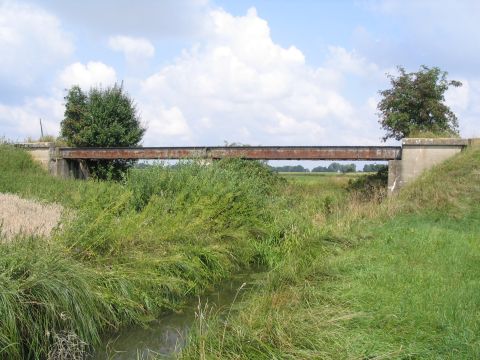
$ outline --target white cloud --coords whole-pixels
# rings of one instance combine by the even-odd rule
[[[47,71],[51,70],[51,66],[63,61],[73,52],[73,45],[68,35],[62,30],[60,22],[55,16],[33,5],[10,1],[0,1],[0,81],[10,82],[15,86],[30,86],[36,79]]]
[[[27,97],[22,103],[15,105],[9,105],[0,103],[0,136],[6,136],[11,140],[23,140],[28,137],[37,138],[40,136],[39,118],[41,118],[45,134],[57,136],[59,134],[61,118],[63,120],[64,104],[63,98],[65,89],[78,84],[82,89],[87,90],[92,86],[97,85],[112,85],[116,80],[116,75],[114,69],[100,62],[89,62],[85,65],[80,63],[75,63],[68,66],[60,73],[54,85],[50,90],[50,96]]]
[[[188,36],[196,36],[202,33],[204,22],[204,18],[210,6],[208,0],[163,0],[159,1],[143,0],[135,0],[134,6],[130,0],[85,0],[79,1],[50,0],[44,1],[45,5],[51,7],[71,24],[81,27],[91,35],[103,37],[107,34],[127,33],[137,36],[173,37]]]
[[[133,37],[125,36],[114,36],[110,37],[108,42],[109,46],[112,50],[122,52],[126,58],[127,61],[132,64],[136,64],[145,60],[153,57],[155,53],[155,48],[151,42],[144,38]]]
[[[114,69],[100,62],[89,62],[85,65],[80,63],[75,63],[68,66],[61,72],[49,92],[50,96],[27,97],[22,103],[15,105],[11,105],[0,103],[0,136],[5,136],[12,140],[23,140],[27,137],[37,138],[40,136],[39,119],[41,118],[45,133],[56,136],[59,134],[61,118],[63,120],[64,106],[63,98],[65,89],[78,84],[82,89],[87,90],[92,86],[97,85],[112,85],[116,80],[116,75]]]
[[[318,124],[313,121],[300,121],[294,118],[286,116],[282,113],[276,113],[275,116],[275,122],[273,126],[267,126],[266,131],[270,134],[277,136],[283,136],[295,138],[305,136],[307,133],[309,137],[312,135],[318,137],[322,136],[325,130]]]
[[[176,107],[166,108],[160,105],[158,106],[151,104],[142,108],[142,120],[146,123],[148,130],[145,136],[145,142],[147,143],[159,145],[158,139],[173,139],[168,145],[174,145],[176,140],[179,138],[185,141],[189,139],[191,135],[191,131],[180,109]]]
[[[358,54],[354,51],[349,52],[345,48],[338,46],[329,46],[329,53],[326,65],[330,68],[339,70],[341,72],[348,74],[352,74],[360,76],[367,76],[371,74],[379,75],[379,69],[377,65],[373,63],[369,62],[363,57]]]
[[[456,79],[462,82],[462,86],[458,87],[452,87],[446,92],[445,96],[447,104],[453,108],[459,111],[465,111],[469,107],[470,103],[471,92],[470,83],[467,79]]]
[[[11,140],[23,141],[26,137],[39,138],[41,134],[40,132],[39,119],[42,119],[44,134],[53,135],[58,135],[59,131],[59,119],[63,118],[64,107],[62,101],[55,97],[38,97],[29,99],[17,106],[8,106],[0,103],[0,123],[1,125],[0,136],[7,136]]]
[[[362,132],[368,135],[368,125],[360,122],[354,107],[340,92],[344,76],[371,76],[379,68],[362,58],[339,47],[331,48],[330,60],[324,67],[314,68],[308,66],[301,51],[294,46],[283,47],[273,42],[267,22],[259,17],[254,9],[250,9],[245,16],[234,16],[222,10],[211,11],[206,39],[182,54],[179,58],[142,82],[139,101],[140,109],[149,108],[148,114],[150,127],[160,129],[165,118],[164,109],[179,109],[183,119],[175,121],[185,132],[190,131],[189,142],[217,144],[225,140],[254,144],[331,144],[348,142],[350,136],[359,137]],[[149,137],[148,144],[159,144],[170,139],[160,133],[161,137]],[[376,119],[370,122],[377,128]],[[149,104],[159,104],[155,108]]]
[[[460,132],[463,137],[480,137],[480,79],[470,79],[470,80],[459,78],[455,78],[461,81],[463,85],[460,87],[454,88],[450,88],[445,95],[447,105],[451,107],[451,109],[457,116],[459,124]]]
[[[101,62],[90,61],[86,65],[79,62],[74,63],[66,67],[59,75],[59,85],[67,89],[73,85],[79,85],[83,90],[87,90],[93,86],[106,86],[111,85],[117,81],[115,69]]]
[[[362,143],[377,135],[378,126],[371,108],[363,103],[371,93],[365,93],[365,99],[352,103],[346,96],[344,86],[347,78],[373,79],[379,68],[357,54],[338,47],[332,47],[325,65],[317,68],[308,65],[302,52],[294,46],[283,47],[272,40],[268,23],[252,9],[244,16],[234,16],[222,10],[211,10],[204,25],[205,32],[198,44],[183,52],[169,64],[142,80],[137,77],[126,85],[138,84],[138,89],[129,89],[148,128],[145,137],[144,145],[187,145],[200,144],[219,145],[225,140],[251,144],[313,144],[335,144]],[[51,91],[51,98],[32,98],[17,106],[1,105],[0,119],[9,129],[18,121],[17,131],[27,134],[38,124],[38,117],[56,119],[56,130],[63,115],[62,90],[76,84],[85,89],[95,85],[110,85],[118,79],[114,68],[102,62],[91,61],[86,63],[74,62],[60,71]],[[126,37],[110,39],[110,45],[129,56],[148,57],[155,51],[145,39]],[[56,109],[48,112],[38,104],[42,101]]]

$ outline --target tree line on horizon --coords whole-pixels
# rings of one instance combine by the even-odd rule
[[[366,172],[377,172],[383,170],[387,166],[382,164],[365,164],[362,170],[356,170],[356,164],[352,163],[348,164],[341,164],[337,162],[333,162],[327,166],[318,166],[312,169],[311,170],[300,165],[272,166],[269,167],[276,172],[288,172],[307,173],[311,172],[313,173],[318,172],[341,173]]]

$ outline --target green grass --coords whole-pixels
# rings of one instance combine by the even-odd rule
[[[480,208],[480,150],[470,149],[427,173],[398,196],[381,204],[357,203],[351,199],[323,210],[322,222],[318,224],[310,211],[297,226],[295,246],[254,290],[244,295],[243,301],[234,305],[234,314],[226,322],[213,315],[202,326],[198,325],[181,357],[188,359],[398,359],[476,359],[480,357]],[[312,208],[312,200],[304,200]]]
[[[329,182],[328,178],[336,179],[332,181],[347,181],[352,178],[358,177],[364,175],[364,173],[346,173],[324,172],[311,172],[307,173],[287,172],[280,172],[279,174],[283,177],[290,181],[290,180],[295,182],[304,183],[302,182],[308,183]]]
[[[91,182],[54,179],[33,163],[26,153],[3,145],[0,152],[0,191],[16,193],[24,197],[61,203],[69,210],[62,228],[48,241],[39,238],[19,239],[9,244],[0,244],[0,358],[41,358],[60,353],[65,342],[70,342],[70,351],[82,347],[81,343],[96,344],[102,332],[135,323],[140,325],[170,309],[176,309],[188,298],[195,295],[241,268],[259,264],[268,270],[252,289],[241,293],[227,316],[210,312],[203,314],[180,357],[195,359],[475,359],[480,357],[480,242],[480,150],[468,150],[427,173],[397,196],[381,203],[360,201],[345,190],[351,175],[273,174],[258,163],[235,160],[219,161],[209,167],[187,162],[176,168],[156,167],[133,171],[123,183]]]
[[[183,302],[239,269],[254,265],[273,266],[281,257],[285,233],[292,221],[277,211],[278,192],[285,187],[285,182],[259,163],[234,160],[219,161],[210,167],[191,162],[175,168],[157,167],[132,171],[123,183],[64,180],[53,178],[32,161],[27,153],[9,146],[0,146],[0,192],[16,193],[24,197],[63,204],[68,210],[61,227],[51,239],[17,239],[11,244],[0,244],[0,357],[12,359],[43,358],[59,352],[58,348],[70,334],[91,346],[97,344],[101,333],[133,324],[143,324],[165,311],[178,308]]]

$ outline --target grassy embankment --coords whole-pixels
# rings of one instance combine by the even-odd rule
[[[10,242],[0,238],[0,358],[19,359],[56,357],[68,353],[81,353],[98,342],[102,332],[133,324],[144,323],[166,310],[178,308],[185,300],[233,273],[236,269],[253,265],[275,266],[285,250],[292,246],[290,233],[295,232],[295,216],[289,216],[283,198],[277,195],[286,186],[280,178],[258,163],[235,160],[219,161],[210,166],[188,163],[176,168],[156,167],[131,172],[123,184],[103,182],[90,182],[54,179],[31,160],[27,153],[9,146],[0,146],[0,192],[10,193],[47,202],[56,202],[68,209],[61,226],[50,239],[20,236]]]
[[[335,192],[320,206],[314,206],[315,185],[310,184],[306,191],[294,187],[297,209],[306,215],[294,225],[296,241],[284,258],[253,291],[243,294],[243,298],[232,306],[233,311],[224,319],[208,311],[198,324],[189,344],[181,356],[186,359],[397,359],[480,359],[480,149],[470,149],[427,173],[396,197],[380,204],[351,201],[341,202]]]
[[[243,295],[224,322],[210,312],[208,320],[203,319],[183,356],[190,358],[477,358],[479,354],[479,293],[480,154],[478,150],[466,152],[427,175],[396,199],[380,204],[364,204],[349,199],[343,187],[348,181],[347,177],[318,176],[293,179],[286,185],[257,164],[235,161],[219,162],[207,167],[190,164],[177,169],[156,168],[132,174],[125,184],[67,181],[50,178],[21,151],[2,146],[0,153],[0,192],[13,192],[28,198],[59,202],[70,210],[62,227],[50,240],[38,238],[17,239],[0,247],[0,358],[43,358],[66,351],[82,350],[81,340],[93,345],[104,330],[146,321],[164,310],[177,308],[185,299],[242,267],[256,262],[273,268],[253,291]]]

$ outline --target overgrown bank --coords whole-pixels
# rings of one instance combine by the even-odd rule
[[[480,150],[469,150],[429,173],[395,199],[379,204],[352,197],[345,192],[348,176],[299,176],[287,183],[258,163],[233,160],[216,162],[210,167],[193,163],[174,168],[154,167],[132,173],[124,183],[67,181],[50,178],[23,152],[3,146],[0,150],[0,192],[16,193],[23,197],[60,203],[72,213],[64,219],[63,229],[48,240],[41,238],[20,238],[0,246],[0,358],[54,358],[69,352],[86,353],[102,331],[145,322],[165,310],[178,308],[184,300],[234,272],[253,263],[266,265],[270,270],[254,290],[240,295],[227,317],[217,317],[212,311],[200,322],[181,356],[185,358],[249,359],[440,358],[479,358],[479,294]]]
[[[354,200],[343,204],[319,207],[313,214],[307,210],[305,220],[297,225],[297,240],[289,253],[254,291],[244,294],[242,301],[234,305],[234,314],[225,321],[213,315],[199,324],[182,356],[187,359],[397,359],[476,359],[480,357],[480,235],[480,149],[470,149],[424,175],[399,196],[381,204],[363,203]],[[312,204],[308,192],[303,202]]]
[[[283,181],[261,164],[236,160],[219,161],[210,166],[193,163],[184,163],[174,168],[156,167],[131,172],[124,183],[72,181],[52,178],[30,159],[26,152],[3,145],[0,149],[0,192],[17,194],[23,197],[61,204],[70,211],[64,218],[62,226],[50,239],[20,236],[12,241],[0,243],[0,357],[9,359],[54,358],[73,351],[85,354],[105,330],[146,322],[164,311],[177,308],[188,298],[226,277],[238,268],[258,264],[271,266],[277,263],[288,244],[288,234],[291,230],[293,219],[283,216],[279,202],[285,201],[278,195],[285,185]]]

